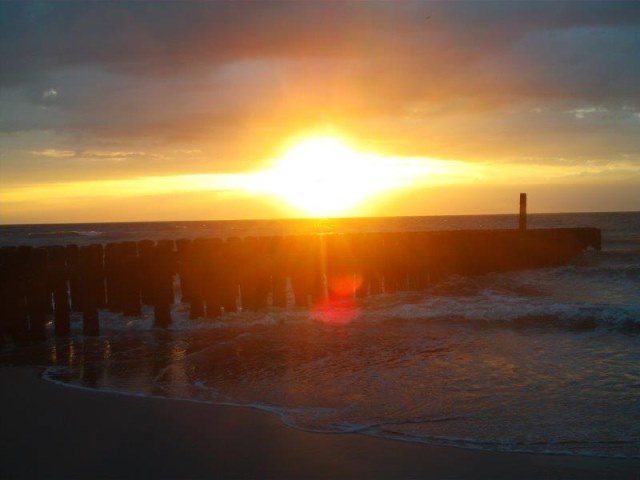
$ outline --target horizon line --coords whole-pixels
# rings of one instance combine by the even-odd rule
[[[122,224],[145,223],[188,223],[211,222],[248,222],[255,221],[259,222],[278,221],[320,221],[343,220],[372,219],[407,218],[440,217],[468,217],[491,216],[519,216],[518,212],[511,213],[494,213],[472,214],[440,214],[418,215],[393,215],[371,216],[345,216],[323,217],[291,217],[257,218],[217,219],[177,220],[146,220],[124,221],[100,221],[90,222],[86,221],[76,222],[57,222],[47,223],[43,222],[33,223],[4,223],[0,222],[0,227],[38,226],[41,225],[79,225]],[[584,214],[619,214],[640,213],[640,210],[621,210],[619,211],[575,211],[553,212],[527,212],[527,216],[536,215],[561,215]]]

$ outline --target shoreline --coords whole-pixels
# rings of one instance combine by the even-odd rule
[[[640,458],[619,456],[612,456],[593,454],[583,454],[567,452],[536,452],[524,450],[493,450],[464,445],[450,445],[427,442],[410,437],[387,435],[367,432],[365,428],[358,428],[351,430],[340,431],[336,430],[317,430],[309,429],[287,422],[283,415],[278,411],[278,407],[270,407],[258,404],[243,404],[227,402],[215,402],[190,398],[173,397],[108,389],[100,389],[79,385],[45,377],[46,370],[51,367],[37,366],[39,379],[65,388],[76,389],[83,391],[125,396],[128,397],[158,399],[208,405],[215,407],[227,407],[251,410],[274,416],[286,427],[305,433],[325,435],[342,435],[347,434],[358,435],[404,443],[423,445],[429,447],[436,447],[460,449],[481,452],[510,454],[563,456],[574,457],[597,458],[608,460],[623,460],[640,461]]]
[[[43,369],[38,367],[0,367],[2,426],[0,450],[0,476],[4,478],[87,478],[202,478],[215,476],[222,478],[403,478],[409,477],[470,479],[475,478],[580,478],[637,479],[640,471],[640,459],[632,459],[508,452],[494,452],[447,446],[440,446],[352,433],[328,433],[310,432],[286,425],[278,416],[252,406],[234,406],[159,397],[139,396],[66,385],[40,378]]]

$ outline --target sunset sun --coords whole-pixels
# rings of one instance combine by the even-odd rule
[[[379,167],[370,156],[359,153],[340,139],[332,137],[312,137],[301,141],[290,147],[276,163],[273,171],[274,183],[278,194],[291,204],[309,215],[318,216],[340,214],[350,210],[360,202],[384,189],[387,185]]]
[[[273,161],[271,168],[256,175],[253,183],[256,189],[270,193],[282,199],[305,215],[316,216],[342,215],[349,212],[366,200],[391,189],[406,185],[417,173],[415,166],[396,159],[358,150],[341,138],[332,136],[314,136],[301,139],[294,143],[278,158]]]

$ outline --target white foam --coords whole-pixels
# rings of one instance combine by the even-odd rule
[[[469,320],[496,321],[506,322],[530,318],[555,318],[560,323],[570,324],[581,321],[592,320],[603,326],[620,326],[631,323],[640,325],[640,305],[617,305],[590,303],[556,303],[547,301],[543,298],[521,297],[499,294],[492,292],[484,292],[479,295],[471,297],[465,296],[440,296],[427,298],[418,303],[397,305],[382,311],[378,310],[375,314],[393,318],[410,319],[460,318]]]
[[[296,415],[305,414],[314,416],[333,412],[333,409],[319,407],[289,408],[260,403],[244,403],[224,401],[223,402],[190,398],[178,398],[131,391],[104,388],[96,389],[62,381],[55,378],[51,375],[67,369],[64,367],[47,367],[41,375],[44,380],[68,388],[141,398],[146,398],[230,407],[248,408],[274,414],[286,425],[297,430],[313,433],[358,434],[381,438],[414,443],[461,448],[472,450],[493,451],[516,453],[536,453],[556,455],[571,455],[610,458],[640,458],[640,455],[604,454],[595,450],[584,450],[580,451],[557,448],[557,442],[550,441],[545,443],[537,442],[529,444],[512,441],[482,441],[477,439],[442,436],[400,434],[383,428],[390,423],[372,425],[343,422],[339,424],[332,424],[327,428],[322,429],[303,427],[296,423],[294,419]],[[197,386],[203,389],[210,389],[202,382],[196,382]],[[608,443],[593,441],[593,445]]]
[[[141,398],[149,398],[173,401],[180,401],[192,403],[234,407],[248,408],[258,410],[277,415],[285,425],[298,430],[319,433],[343,433],[338,431],[333,431],[321,429],[316,430],[301,427],[292,420],[292,415],[302,413],[315,413],[331,410],[320,407],[316,408],[286,408],[268,404],[254,403],[223,402],[184,397],[172,397],[112,388],[93,388],[63,381],[55,378],[54,375],[62,371],[67,371],[68,367],[56,366],[52,366],[46,368],[41,374],[41,378],[47,381],[67,388],[71,388],[86,391],[97,392]],[[202,382],[198,382],[202,388],[206,388]]]
[[[640,325],[640,304],[624,304],[577,302],[559,302],[543,297],[510,295],[490,290],[484,290],[475,295],[432,295],[428,293],[406,295],[402,294],[386,295],[376,299],[362,301],[356,308],[350,321],[364,322],[369,321],[379,322],[391,319],[414,320],[461,319],[469,321],[496,322],[504,323],[539,319],[540,325],[549,321],[560,326],[570,326],[589,321],[599,326],[613,328]],[[337,304],[326,311],[300,308],[290,309],[273,308],[258,312],[237,312],[226,314],[214,319],[189,319],[188,305],[176,304],[172,309],[173,322],[167,327],[168,331],[183,331],[210,330],[259,326],[273,326],[283,323],[310,321],[330,321],[332,317],[340,317],[342,312],[353,310],[353,303]],[[140,317],[128,317],[105,310],[100,311],[100,324],[103,332],[115,331],[123,332],[149,331],[154,329],[153,308],[144,306]],[[82,316],[75,313],[72,317],[72,331],[82,332]]]

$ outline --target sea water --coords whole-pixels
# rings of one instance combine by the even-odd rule
[[[567,266],[464,278],[454,277],[425,291],[395,293],[314,306],[227,314],[215,320],[189,320],[187,306],[177,302],[173,308],[174,323],[167,330],[153,329],[152,310],[145,308],[141,317],[126,317],[105,311],[100,312],[102,336],[84,339],[79,315],[73,317],[71,338],[20,348],[5,343],[0,360],[2,364],[46,365],[45,379],[74,386],[140,395],[172,397],[219,404],[244,405],[273,412],[292,427],[324,432],[354,432],[415,442],[491,450],[640,458],[640,213],[596,213],[592,214],[530,215],[530,228],[590,226],[603,229],[603,251],[589,251]],[[0,226],[0,245],[85,244],[126,240],[267,235],[318,232],[367,232],[516,227],[516,216],[500,216],[376,218],[370,219],[128,223],[111,224]]]

